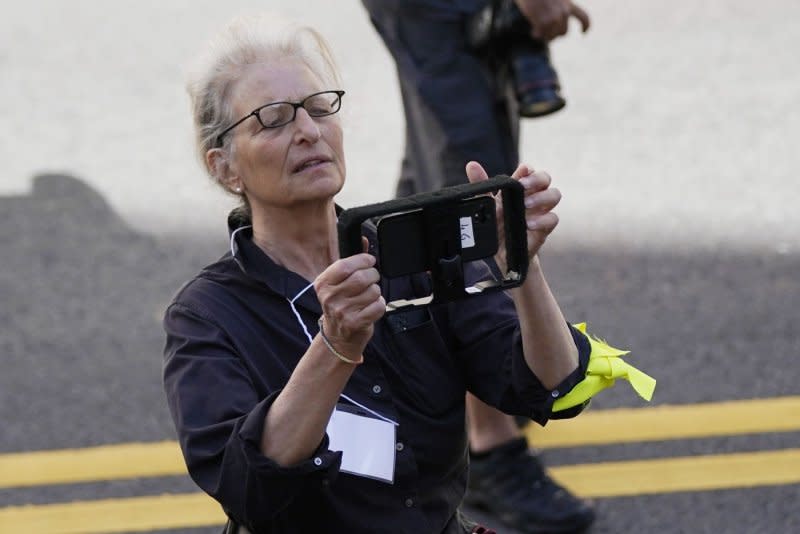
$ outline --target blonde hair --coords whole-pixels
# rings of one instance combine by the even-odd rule
[[[231,96],[232,90],[247,65],[294,57],[308,66],[323,82],[339,89],[341,82],[330,47],[319,32],[309,26],[298,26],[272,13],[235,18],[209,43],[206,50],[197,58],[189,75],[186,86],[191,99],[196,151],[203,167],[213,176],[213,170],[208,167],[205,154],[212,148],[229,148],[229,144],[220,138],[220,134],[237,118],[232,116]]]

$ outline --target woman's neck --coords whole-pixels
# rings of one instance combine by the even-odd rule
[[[336,230],[336,215],[333,200],[329,202],[304,208],[253,210],[253,241],[276,263],[312,281],[326,268],[338,258],[338,240]]]

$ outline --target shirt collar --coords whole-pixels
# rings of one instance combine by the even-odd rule
[[[247,276],[265,285],[274,292],[288,299],[292,300],[312,282],[276,263],[255,244],[252,239],[252,222],[250,216],[240,208],[236,208],[230,212],[227,220],[230,239],[230,253],[243,273]],[[295,301],[300,305],[321,315],[321,308],[313,290],[307,290]],[[338,216],[344,209],[336,204],[335,208]]]
[[[301,276],[276,263],[255,244],[252,239],[253,232],[250,218],[237,208],[232,211],[228,218],[228,226],[230,238],[231,255],[243,273],[247,276],[266,286],[274,292],[291,301],[308,286],[311,281],[306,280]],[[307,290],[296,300],[298,304],[320,315],[321,309],[314,290]]]

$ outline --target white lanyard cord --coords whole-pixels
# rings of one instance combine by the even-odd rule
[[[340,397],[344,398],[362,409],[370,413],[378,418],[383,420],[396,426],[399,426],[399,423],[395,422],[395,421],[380,414],[358,402],[346,395],[342,393]]]
[[[313,283],[310,283],[296,295],[291,300],[286,298],[290,305],[298,323],[299,323],[309,342],[310,345],[312,341],[312,337],[310,334],[297,309],[294,304],[295,300],[296,300],[309,289],[313,286]]]
[[[310,288],[314,285],[313,284],[309,284],[291,299],[287,299],[297,320],[306,336],[310,345],[313,339],[294,304],[297,299]],[[399,427],[399,424],[393,420],[388,418],[356,401],[343,393],[340,394],[341,397],[378,418]]]
[[[300,325],[310,344],[313,339],[294,304],[297,299],[314,285],[310,283],[291,299],[287,299],[299,325]],[[400,426],[398,423],[380,414],[358,402],[343,393],[340,396],[369,413],[379,418],[396,426]],[[230,246],[232,256],[236,255],[236,248],[235,237],[238,232],[247,228],[251,228],[252,225],[239,227],[231,233]]]

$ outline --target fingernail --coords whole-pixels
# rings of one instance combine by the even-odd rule
[[[528,229],[533,230],[537,229],[538,227],[536,220],[530,219],[528,220],[527,221],[527,225]]]
[[[528,197],[524,199],[524,204],[526,208],[531,208],[534,204],[535,203],[533,198],[529,197]]]

